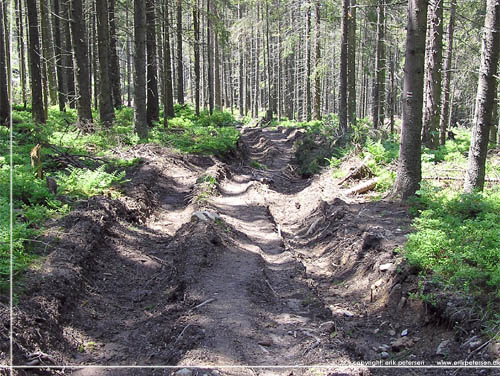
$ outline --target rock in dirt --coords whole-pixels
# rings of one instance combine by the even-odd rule
[[[408,329],[404,329],[401,334],[402,337],[404,337],[408,335]]]
[[[493,360],[499,360],[500,358],[500,342],[493,342],[489,344],[487,348],[488,353]]]
[[[436,351],[436,355],[441,355],[445,356],[448,351],[448,347],[450,342],[449,340],[443,340],[439,345]]]
[[[381,352],[380,355],[381,359],[385,359],[389,358],[389,353],[384,351],[385,352]]]
[[[385,344],[378,346],[378,351],[381,352],[386,352],[390,350],[391,348],[391,346]]]
[[[380,265],[379,270],[382,271],[392,271],[396,270],[396,266],[392,263],[388,263]]]
[[[175,372],[175,375],[178,376],[192,376],[193,373],[192,370],[185,368],[180,370],[179,370]]]
[[[197,211],[192,214],[192,217],[195,217],[204,222],[220,220],[221,218],[219,214],[214,211],[208,210],[203,210],[201,211]]]

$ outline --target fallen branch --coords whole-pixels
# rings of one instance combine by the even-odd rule
[[[275,296],[279,298],[279,295],[278,294],[273,288],[267,279],[266,278],[265,282],[274,294]]]
[[[345,193],[346,195],[361,194],[371,190],[374,189],[378,181],[378,178],[375,178],[368,181],[362,183],[350,189]]]
[[[341,185],[349,179],[359,174],[362,170],[362,169],[366,167],[366,163],[368,162],[369,158],[369,156],[366,156],[359,166],[352,171],[337,184],[340,185]]]
[[[191,309],[190,311],[193,311],[199,308],[200,308],[205,305],[215,301],[217,300],[216,298],[213,298],[209,299],[199,304]]]
[[[191,324],[187,324],[181,332],[175,341],[174,344],[178,342],[181,338],[186,330],[191,326]]]

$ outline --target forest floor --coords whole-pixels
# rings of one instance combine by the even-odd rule
[[[328,172],[304,180],[296,174],[293,159],[293,142],[303,134],[295,128],[243,128],[238,151],[225,162],[212,157],[181,154],[156,145],[140,145],[121,152],[120,158],[142,157],[143,163],[130,169],[120,198],[97,196],[83,202],[65,218],[50,221],[39,252],[42,256],[16,287],[17,303],[14,308],[14,365],[42,368],[18,368],[15,374],[130,375],[384,375],[500,375],[495,369],[425,369],[371,368],[354,363],[396,365],[401,361],[433,363],[440,361],[483,359],[485,351],[472,351],[467,342],[475,333],[460,333],[420,301],[410,297],[417,289],[417,272],[405,266],[402,256],[395,251],[406,243],[411,220],[405,207],[389,201],[347,196]],[[182,369],[154,368],[105,368],[115,366],[176,366]],[[66,369],[45,369],[43,365],[72,365]],[[0,348],[5,359],[9,348],[5,340]],[[4,326],[1,334],[6,339],[8,327]]]

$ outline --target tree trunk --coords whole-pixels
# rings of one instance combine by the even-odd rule
[[[134,106],[135,110],[134,117],[134,127],[136,132],[141,139],[147,138],[148,134],[148,129],[146,109],[146,74],[144,68],[146,65],[146,8],[144,0],[134,0],[134,39],[135,45],[134,66]]]
[[[60,111],[64,111],[66,103],[64,84],[64,73],[63,66],[62,49],[60,27],[60,21],[59,19],[61,15],[60,13],[59,0],[52,0],[53,8],[52,7],[53,14],[52,23],[54,39],[54,48],[57,80],[58,98],[59,107]],[[22,66],[24,66],[24,62],[23,60]],[[20,2],[20,0],[15,1]]]
[[[238,86],[239,92],[238,97],[239,109],[239,113],[240,117],[244,117],[244,109],[243,96],[244,94],[243,87],[243,43],[242,41],[243,37],[241,34],[238,37],[238,59],[239,57],[238,66],[239,70],[238,81]],[[242,8],[243,4],[239,3],[238,8],[238,16],[240,20],[242,17]]]
[[[477,93],[475,117],[475,123],[473,127],[464,187],[464,192],[482,191],[484,186],[485,170],[489,133],[489,129],[492,119],[492,113],[496,89],[496,78],[500,46],[500,2],[497,0],[487,0],[487,8],[482,47],[482,53],[478,87]]]
[[[456,4],[456,0],[451,0],[450,9],[450,17],[447,31],[448,39],[447,37],[448,47],[444,64],[444,74],[441,106],[440,125],[440,144],[444,145],[446,140],[447,130],[449,120],[450,98],[451,69],[453,49],[454,28],[455,24]]]
[[[43,104],[42,82],[40,52],[40,45],[38,28],[37,5],[36,0],[26,0],[26,3],[29,27],[29,44],[31,85],[32,91],[32,117],[35,123],[46,123],[45,114]]]
[[[356,0],[350,0],[350,14],[348,28],[348,32],[347,61],[348,59],[347,66],[347,113],[348,123],[352,125],[356,123],[356,47]]]
[[[147,64],[146,68],[147,70],[147,122],[149,127],[153,127],[153,121],[159,121],[159,109],[158,86],[158,72],[156,48],[156,25],[155,4],[155,0],[146,0],[146,22],[147,34],[146,38]]]
[[[7,65],[7,61],[4,31],[3,18],[3,8],[0,3],[0,125],[5,125],[9,126],[10,116],[10,108],[9,97],[8,82]]]
[[[348,26],[349,6],[350,0],[342,0],[342,9],[341,32],[341,43],[340,66],[340,79],[339,92],[340,96],[339,111],[339,123],[340,129],[344,132],[348,132],[347,105],[347,62],[348,40]]]
[[[439,131],[441,92],[442,46],[443,22],[443,0],[431,0],[429,8],[429,19],[426,62],[426,77],[425,102],[423,118],[423,131],[422,142],[430,149],[437,149],[439,142]]]
[[[305,51],[306,55],[306,59],[305,64],[306,64],[305,75],[305,81],[304,79],[305,87],[305,99],[306,121],[310,121],[311,119],[312,106],[311,97],[311,4],[308,2],[306,5],[306,36],[305,34],[306,42]]]
[[[184,92],[183,59],[182,32],[182,0],[177,0],[176,8],[177,14],[177,67],[177,98],[179,104],[184,104]]]
[[[54,47],[51,30],[49,16],[50,11],[48,2],[44,1],[40,4],[41,27],[42,39],[42,46],[43,56],[46,63],[46,70],[50,100],[50,105],[55,105],[57,102],[57,84],[55,68]]]
[[[118,40],[116,32],[115,9],[115,0],[108,0],[109,33],[110,51],[110,78],[112,91],[113,103],[114,108],[120,108],[122,105],[121,91],[120,78],[120,67],[118,54],[117,49],[117,42]]]
[[[87,53],[87,42],[85,36],[85,28],[83,16],[82,0],[71,0],[71,7],[70,11],[71,15],[71,34],[73,42],[73,48],[76,65],[76,76],[78,88],[78,95],[77,102],[79,123],[92,123],[91,101],[89,75],[89,63]]]
[[[70,108],[75,108],[76,93],[75,82],[75,76],[72,46],[70,27],[70,18],[71,20],[70,8],[71,0],[59,0],[62,16],[60,20],[63,24],[61,29],[63,38],[63,63],[65,75],[65,92],[67,96],[67,101]]]
[[[108,127],[111,126],[114,120],[114,109],[112,95],[112,90],[110,76],[110,49],[109,36],[108,13],[108,7],[107,0],[96,0],[96,12],[97,20],[98,42],[99,64],[99,81],[100,85],[99,96],[99,106],[100,120],[102,124]]]
[[[406,42],[406,54],[404,72],[403,107],[403,114],[399,160],[394,191],[394,195],[404,200],[414,195],[419,188],[421,180],[421,138],[423,91],[423,76],[425,53],[425,46],[427,11],[428,0],[408,0],[408,18]]]
[[[196,0],[196,3],[193,7],[193,18],[194,40],[194,70],[195,80],[194,84],[195,88],[195,110],[196,116],[200,116],[200,19],[199,0]]]
[[[375,78],[373,90],[372,116],[373,126],[377,130],[384,122],[384,113],[383,109],[384,105],[385,81],[385,0],[379,0],[378,6],[377,25],[376,59],[375,66]]]
[[[175,116],[174,105],[173,83],[172,72],[172,61],[170,43],[170,31],[169,12],[168,1],[164,0],[164,16],[163,20],[164,24],[164,36],[163,40],[164,44],[163,48],[164,50],[164,58],[165,80],[164,78],[165,86],[164,115],[165,122],[164,123],[166,127],[168,117],[169,118],[173,118]]]
[[[209,110],[210,114],[213,114],[214,108],[214,86],[213,73],[212,44],[211,25],[210,14],[211,8],[210,4],[210,0],[206,0],[207,18],[206,38],[207,42],[207,63],[208,61],[207,74],[208,93],[209,101]]]

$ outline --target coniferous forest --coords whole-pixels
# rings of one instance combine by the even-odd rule
[[[497,80],[500,49],[500,0],[0,0],[0,314],[5,325],[0,329],[0,370],[14,374],[170,375],[339,374],[401,375],[395,366],[463,366],[474,359],[476,368],[411,369],[415,375],[493,375],[500,359],[500,124]]]

